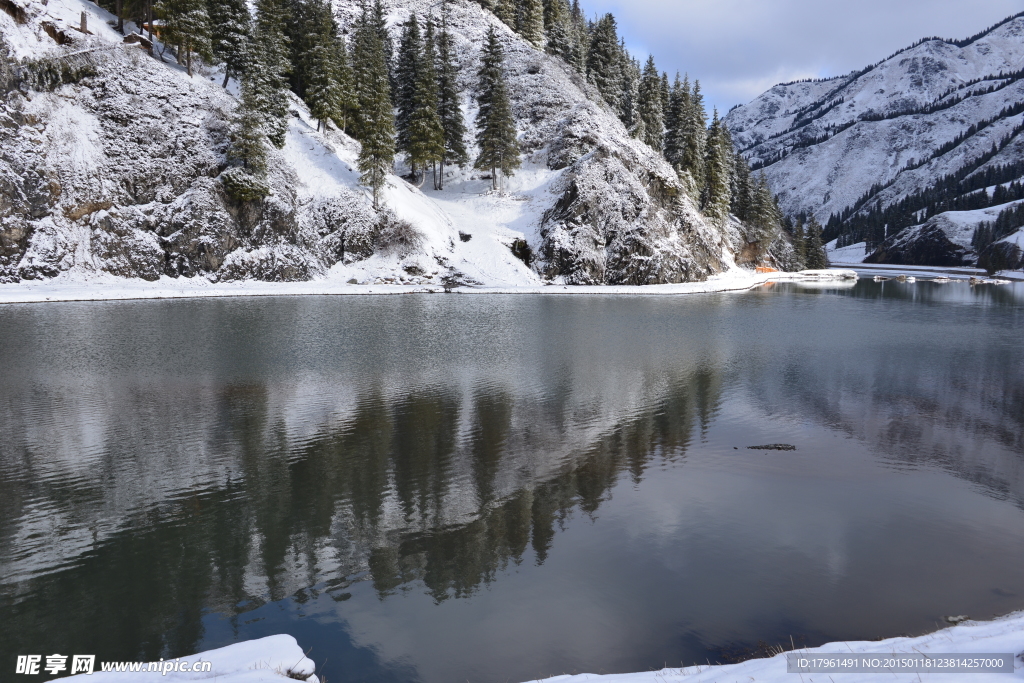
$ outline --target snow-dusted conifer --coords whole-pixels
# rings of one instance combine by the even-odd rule
[[[438,83],[437,79],[435,42],[433,22],[428,19],[423,44],[423,51],[418,63],[414,81],[413,107],[409,120],[407,158],[414,175],[417,168],[422,170],[421,186],[426,176],[426,169],[433,165],[436,188],[436,164],[443,160],[445,149],[444,133],[438,111]]]
[[[579,4],[579,0],[573,0],[571,18],[570,24],[573,29],[574,59],[573,65],[579,73],[585,74],[590,41],[590,32],[589,25],[585,17]]]
[[[284,33],[284,12],[277,0],[257,0],[254,27],[247,51],[246,71],[243,78],[248,80],[253,92],[253,108],[263,116],[263,131],[275,146],[283,148],[288,125],[287,75],[290,70],[288,43]]]
[[[547,29],[547,36],[546,49],[547,53],[559,57],[568,64],[573,64],[573,43],[568,20],[562,19],[555,23]]]
[[[478,73],[478,87],[477,100],[479,107],[476,121],[477,127],[476,139],[480,152],[473,166],[479,169],[490,169],[492,176],[492,189],[500,191],[502,187],[500,175],[513,175],[514,170],[521,165],[515,124],[503,71],[503,51],[492,26],[486,37]]]
[[[337,94],[338,98],[333,109],[333,122],[342,130],[348,132],[354,121],[358,110],[358,105],[356,97],[354,79],[349,59],[349,53],[344,36],[335,34],[331,51],[331,63],[334,79],[337,85]]]
[[[754,181],[752,195],[751,218],[750,223],[754,225],[758,248],[757,260],[761,259],[777,236],[781,227],[781,217],[776,200],[769,188],[766,177],[762,171]]]
[[[805,267],[808,269],[824,269],[828,267],[828,259],[823,243],[821,226],[812,215],[807,225]]]
[[[339,116],[338,108],[341,98],[340,90],[333,64],[333,35],[329,24],[311,45],[306,57],[311,66],[320,66],[308,70],[308,81],[305,88],[305,101],[309,107],[311,116],[318,121],[317,130],[322,128],[326,131],[328,122]]]
[[[620,119],[628,130],[633,130],[637,123],[637,117],[640,85],[641,71],[639,62],[633,58],[629,57],[622,45],[623,64],[622,89],[619,102],[618,113]]]
[[[255,84],[244,76],[241,86],[241,100],[235,110],[235,130],[228,156],[230,161],[240,165],[252,174],[262,174],[266,169],[266,149],[265,142],[266,136],[263,130],[263,117],[257,107],[259,100]]]
[[[517,32],[524,38],[536,47],[542,47],[545,41],[544,18],[544,8],[542,0],[519,0],[519,11],[517,25]]]
[[[659,76],[653,57],[649,56],[644,68],[640,84],[637,117],[634,135],[659,152],[662,148],[664,132],[664,122],[661,92],[662,80]]]
[[[374,208],[380,208],[380,192],[393,165],[395,152],[394,131],[394,114],[391,100],[390,81],[384,45],[374,16],[365,7],[357,26],[353,59],[358,98],[358,128],[361,147],[358,159],[358,167],[361,173],[360,182],[372,189]]]
[[[734,171],[732,204],[732,212],[743,222],[750,220],[752,197],[751,173],[749,164],[739,152],[735,152],[733,165]]]
[[[689,96],[689,92],[685,92],[677,71],[673,85],[670,91],[669,104],[668,108],[665,112],[665,131],[663,153],[667,161],[678,170],[680,166],[682,157],[682,132],[680,128]]]
[[[689,93],[685,119],[681,127],[683,135],[682,146],[683,151],[680,170],[689,173],[697,189],[702,188],[705,183],[704,160],[706,152],[707,132],[706,113],[703,106],[703,100],[700,90],[699,81],[695,81],[693,88]],[[684,94],[686,84],[684,80]]]
[[[158,13],[164,21],[162,36],[165,43],[175,46],[179,64],[185,64],[188,75],[192,76],[193,55],[212,60],[211,33],[210,22],[206,0],[161,0],[156,7]]]
[[[232,140],[228,152],[228,161],[233,165],[222,173],[219,179],[226,193],[233,198],[240,201],[250,201],[260,199],[269,194],[270,188],[266,181],[266,169],[267,153],[263,114],[258,108],[260,99],[256,84],[244,73],[241,84],[241,97],[234,114]]]
[[[794,263],[796,270],[801,270],[807,267],[806,263],[807,257],[805,232],[803,219],[799,219],[793,229],[792,238],[792,242],[794,253]]]
[[[595,26],[591,37],[586,60],[586,71],[588,79],[595,85],[605,101],[616,111],[619,107],[623,78],[620,46],[614,16],[609,13],[600,18]]]
[[[423,43],[417,16],[413,12],[403,25],[395,68],[395,82],[397,90],[393,98],[397,109],[396,120],[397,150],[408,154],[410,142],[410,122],[415,107],[416,81],[423,55]]]
[[[518,8],[516,0],[493,0],[494,4],[493,12],[499,19],[509,27],[514,29],[516,27],[518,12]]]
[[[458,67],[455,61],[454,49],[451,36],[448,31],[446,9],[443,4],[441,26],[437,41],[438,114],[440,119],[444,141],[444,153],[440,163],[440,172],[436,179],[436,189],[443,189],[444,169],[447,164],[465,165],[469,159],[465,143],[466,129],[460,104],[460,92],[458,84]]]
[[[728,216],[730,205],[731,193],[729,171],[729,162],[724,158],[723,131],[723,126],[715,109],[707,140],[705,163],[705,182],[701,200],[701,208],[706,215],[717,220],[723,220]],[[731,151],[728,155],[731,160]]]
[[[570,8],[565,0],[543,0],[544,16],[544,25],[545,31],[549,33],[557,25],[568,21],[570,12]]]
[[[209,13],[211,25],[216,28],[212,33],[211,45],[213,57],[224,65],[225,74],[222,87],[226,87],[230,77],[239,78],[245,68],[247,43],[251,27],[251,17],[247,0],[209,0]]]
[[[395,78],[395,58],[393,41],[387,27],[387,15],[383,0],[374,0],[370,16],[372,25],[378,36],[382,49],[385,66],[388,72],[389,85],[393,98],[397,93],[397,84]]]
[[[661,87],[660,94],[663,114],[668,111],[670,104],[671,87],[670,86],[667,72],[662,72],[661,79]]]

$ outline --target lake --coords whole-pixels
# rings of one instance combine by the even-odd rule
[[[274,633],[292,633],[330,682],[512,683],[560,673],[637,671],[742,658],[770,646],[921,634],[950,614],[982,619],[1024,607],[1024,286],[859,281],[854,287],[776,285],[748,292],[683,296],[445,295],[290,297],[0,305],[0,680],[32,680],[13,673],[16,654],[84,653],[103,661],[170,658]],[[794,451],[748,447],[789,444]]]

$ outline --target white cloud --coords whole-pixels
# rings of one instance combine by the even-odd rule
[[[775,83],[803,78],[840,75],[875,62],[925,36],[966,38],[1013,14],[1024,11],[1024,0],[867,0],[855,1],[815,0],[586,0],[581,1],[588,15],[614,13],[622,35],[639,56],[653,53],[660,69],[673,73],[678,70],[700,79],[709,103],[724,111],[734,104],[747,102]]]

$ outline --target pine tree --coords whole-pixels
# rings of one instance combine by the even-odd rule
[[[380,192],[393,165],[395,150],[394,112],[392,106],[389,73],[385,49],[375,17],[365,8],[356,28],[353,71],[356,77],[358,102],[358,128],[361,147],[358,159],[358,167],[361,173],[360,182],[372,189],[374,209],[380,208]]]
[[[743,222],[750,220],[752,200],[751,193],[752,189],[750,165],[740,153],[736,152],[734,158],[734,175],[732,205],[732,212]]]
[[[661,93],[662,87],[662,80],[659,76],[653,57],[649,56],[643,71],[643,75],[640,84],[637,122],[634,135],[657,151],[662,150],[664,131],[664,124]]]
[[[545,41],[544,18],[544,8],[542,0],[520,0],[519,13],[517,25],[517,32],[524,38],[536,47],[542,47]]]
[[[805,265],[808,270],[823,269],[828,268],[828,260],[822,238],[822,228],[813,216],[812,216],[807,226],[806,249],[806,256]]]
[[[758,246],[757,260],[761,260],[767,252],[771,244],[779,234],[781,217],[776,200],[770,190],[763,171],[754,182],[754,188],[752,192],[751,221],[755,230],[755,235]]]
[[[615,110],[619,108],[623,77],[620,46],[614,16],[609,13],[600,18],[594,28],[586,60],[586,71],[588,79],[595,85],[605,101]]]
[[[795,270],[802,270],[806,268],[807,257],[805,233],[803,220],[799,219],[793,229],[792,241],[795,259]]]
[[[339,50],[337,25],[326,2],[322,0],[308,0],[304,34],[301,39],[306,48],[301,60],[303,79],[301,94],[309,107],[311,115],[318,121],[318,131],[322,126],[325,131],[329,120],[343,119],[346,95],[342,90],[343,86],[341,81],[344,76],[339,70],[338,57]]]
[[[253,82],[244,73],[241,84],[241,97],[234,114],[232,140],[228,152],[228,161],[232,165],[220,175],[219,180],[226,193],[231,197],[239,201],[250,201],[261,199],[271,192],[266,179],[266,165],[267,157],[263,116],[259,109],[259,94]]]
[[[443,189],[444,169],[447,164],[465,165],[469,159],[465,143],[466,129],[460,104],[460,93],[458,85],[458,67],[455,61],[452,39],[447,28],[447,16],[443,5],[442,10],[442,22],[437,41],[438,114],[440,119],[444,140],[444,153],[440,163],[440,172],[437,178],[436,189]]]
[[[427,166],[434,165],[434,185],[437,186],[436,164],[442,161],[445,155],[445,141],[443,128],[438,112],[438,82],[436,68],[436,55],[433,22],[428,19],[424,41],[424,49],[418,64],[415,76],[413,99],[413,108],[409,121],[407,159],[414,174],[416,168],[422,169],[421,185],[425,179]]]
[[[320,15],[325,11],[330,14],[325,5],[324,0],[279,0],[283,11],[281,16],[284,28],[284,32],[289,50],[288,57],[291,68],[289,72],[290,90],[306,101],[306,89],[313,74],[320,70],[324,56],[322,51],[319,21]],[[315,51],[315,55],[310,54]]]
[[[622,92],[620,96],[618,116],[627,130],[632,130],[636,127],[638,120],[638,114],[641,73],[640,63],[627,55],[622,60],[623,67]],[[623,46],[621,54],[625,55],[625,50]]]
[[[668,111],[670,104],[671,89],[668,78],[668,74],[666,72],[662,72],[661,78],[660,91],[662,110],[663,114]]]
[[[212,60],[211,34],[210,21],[205,0],[161,0],[155,8],[164,21],[162,36],[165,43],[175,46],[179,64],[184,63],[189,76],[192,76],[193,55]]]
[[[476,121],[477,127],[476,140],[480,150],[474,166],[479,169],[490,169],[492,176],[492,188],[499,191],[503,188],[498,173],[511,176],[520,165],[519,151],[514,120],[503,71],[503,51],[492,26],[485,40],[478,77],[479,81],[477,99],[479,109]]]
[[[683,125],[688,114],[689,96],[689,86],[682,83],[677,72],[670,94],[669,107],[665,115],[665,128],[664,155],[667,161],[678,171],[682,167],[684,145],[683,138]]]
[[[516,0],[494,0],[494,12],[495,16],[509,27],[515,29],[517,22],[518,9]]]
[[[567,22],[569,18],[570,10],[565,0],[543,0],[544,16],[544,24],[545,32],[549,34],[552,29],[558,24]]]
[[[706,115],[703,105],[703,100],[700,90],[699,82],[695,81],[693,89],[689,94],[685,120],[682,125],[682,157],[679,171],[689,172],[696,188],[702,188],[705,184],[705,174],[704,163],[707,141]],[[684,90],[687,85],[684,80]]]
[[[251,29],[251,15],[246,0],[209,0],[209,14],[211,25],[217,28],[212,34],[211,48],[213,57],[223,63],[225,72],[222,87],[226,87],[230,77],[240,78],[245,68],[247,43]]]
[[[573,0],[571,10],[570,25],[571,41],[573,52],[572,66],[581,74],[585,74],[589,47],[589,29],[588,24],[584,16],[578,0]]]
[[[258,108],[259,99],[255,84],[250,79],[243,77],[241,88],[241,100],[235,110],[235,132],[228,156],[231,162],[240,165],[252,174],[263,174],[266,169],[266,149],[264,141],[266,136],[263,130],[263,117]]]
[[[731,180],[730,173],[732,149],[726,150],[724,125],[718,117],[717,110],[715,110],[711,126],[708,132],[704,169],[705,173],[705,183],[702,195],[701,207],[705,214],[717,220],[723,220],[729,216],[731,194]]]
[[[288,43],[284,33],[285,13],[277,0],[257,0],[257,10],[254,33],[249,45],[245,78],[249,79],[254,90],[254,108],[263,115],[263,129],[273,144],[279,148],[284,147],[288,124],[288,84],[287,75],[291,67],[288,55]]]
[[[574,63],[574,42],[568,19],[562,18],[552,25],[547,30],[547,36],[546,51],[550,54],[561,58],[562,60],[571,65]],[[556,2],[561,2],[561,0],[553,0]]]
[[[387,18],[383,0],[374,0],[371,17],[371,25],[377,33],[381,46],[386,70],[387,70],[392,97],[396,96],[398,91],[395,73],[395,59],[393,42],[387,27]]]
[[[355,91],[354,77],[349,61],[349,52],[344,37],[336,34],[332,45],[331,58],[331,64],[337,89],[338,100],[333,108],[333,119],[336,125],[342,130],[348,132],[357,116],[358,106]]]
[[[412,114],[415,108],[416,82],[422,60],[423,44],[417,17],[414,12],[403,25],[395,69],[395,82],[397,86],[397,92],[393,98],[397,107],[396,123],[398,151],[408,154],[410,147],[410,127]]]

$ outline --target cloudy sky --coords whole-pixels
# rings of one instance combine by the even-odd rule
[[[660,69],[672,74],[677,69],[700,79],[709,104],[727,111],[733,104],[746,103],[776,83],[804,78],[840,75],[874,62],[925,36],[937,36],[960,39],[974,34],[1004,18],[1024,10],[1024,0],[580,0],[587,14],[613,12],[630,50],[641,59],[652,52]]]

